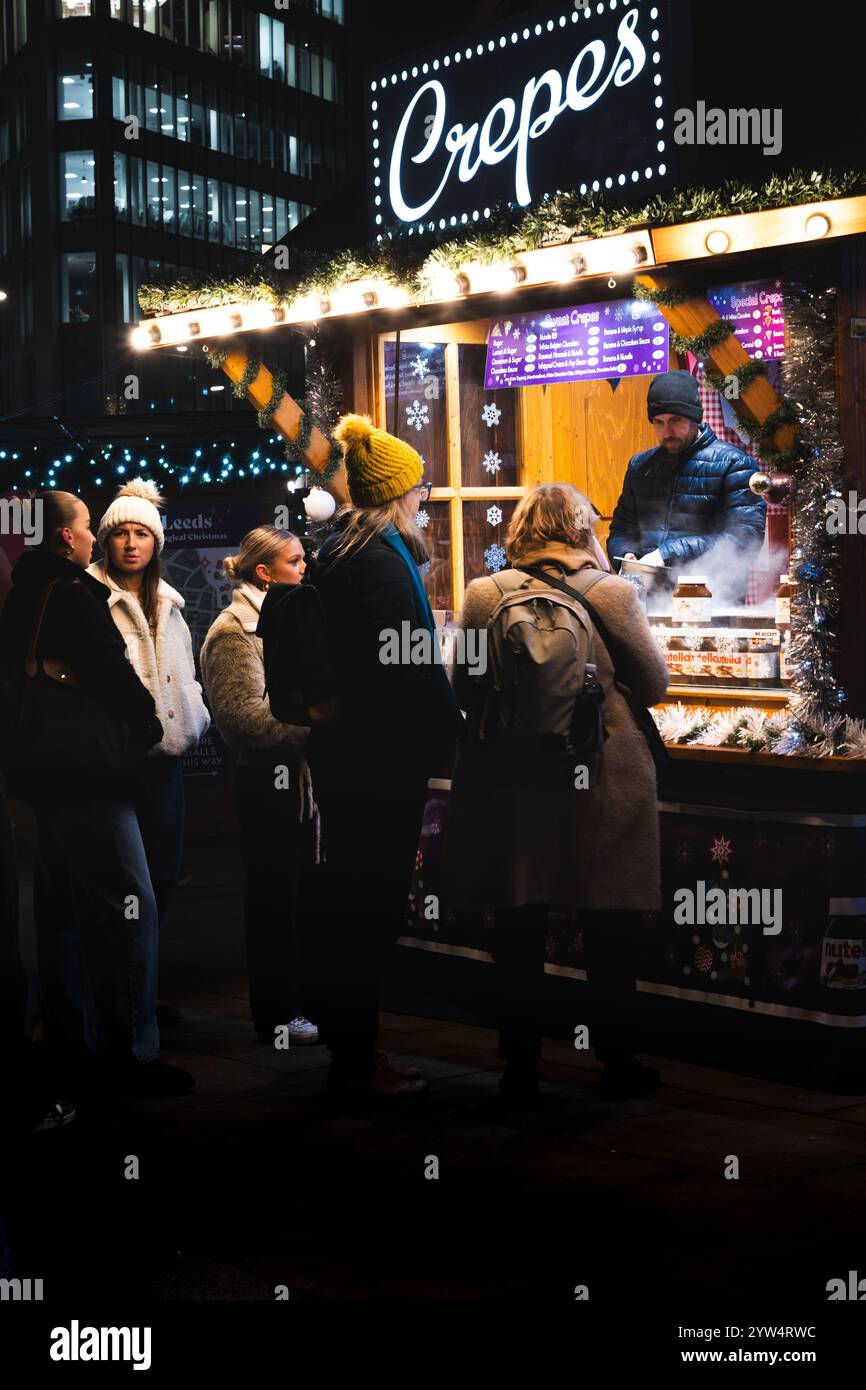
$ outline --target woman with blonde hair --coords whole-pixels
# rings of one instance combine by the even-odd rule
[[[429,496],[420,456],[409,444],[373,426],[367,416],[347,415],[334,433],[343,446],[350,504],[341,509],[311,568],[322,603],[337,688],[337,718],[313,726],[307,751],[321,817],[325,861],[313,869],[304,915],[317,1022],[333,1056],[329,1080],[332,1091],[396,1100],[426,1089],[414,1069],[391,1066],[377,1048],[379,980],[406,918],[407,899],[419,840],[429,774],[450,763],[459,714],[442,664],[414,664],[388,658],[394,643],[410,632],[422,632],[431,652],[436,639],[433,616],[418,570],[429,554],[415,518],[422,496]]]
[[[274,1043],[276,1028],[288,1025],[290,1044],[317,1043],[317,1028],[303,1015],[295,920],[298,879],[303,855],[307,853],[314,812],[304,756],[307,728],[283,724],[273,717],[265,693],[263,643],[256,633],[264,596],[272,584],[301,584],[306,567],[303,546],[294,533],[266,524],[243,536],[238,554],[223,559],[223,570],[235,586],[231,603],[213,622],[200,652],[202,675],[216,726],[237,760],[234,771],[236,809],[241,831],[241,850],[245,873],[244,915],[251,1016],[260,1041]]]
[[[90,565],[87,572],[109,589],[108,610],[123,639],[134,670],[153,697],[164,736],[139,766],[135,802],[162,927],[181,870],[184,827],[184,789],[181,758],[196,745],[210,726],[210,719],[196,675],[190,630],[183,616],[184,597],[163,579],[160,558],[166,538],[158,509],[165,504],[153,482],[136,478],[122,486],[101,519],[96,537],[104,553],[100,561]]]
[[[586,589],[599,626],[593,625],[595,664],[603,693],[602,718],[608,735],[603,745],[601,781],[592,787],[580,776],[567,791],[528,790],[522,768],[502,768],[503,749],[479,738],[479,715],[490,692],[491,670],[478,677],[456,668],[457,699],[469,715],[471,734],[464,745],[454,774],[445,849],[449,907],[495,910],[495,952],[501,1002],[500,1054],[508,1064],[501,1085],[505,1096],[528,1099],[537,1095],[541,1034],[539,1011],[548,913],[551,907],[579,908],[587,969],[599,1019],[594,1027],[595,1051],[604,1064],[601,1093],[608,1099],[643,1094],[661,1084],[655,1069],[639,1066],[631,1051],[629,1014],[634,1001],[634,944],[642,914],[660,908],[659,838],[655,765],[630,706],[651,706],[667,689],[667,669],[632,584],[611,574],[592,530],[594,507],[567,484],[547,483],[531,488],[514,509],[505,547],[512,569],[471,582],[465,594],[462,624],[479,641],[503,595],[525,588],[528,594],[544,593],[544,582],[525,573],[525,566],[545,572],[580,596]]]

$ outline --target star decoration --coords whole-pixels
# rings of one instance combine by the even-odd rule
[[[730,858],[732,853],[731,842],[722,835],[714,840],[711,850],[711,858],[720,864],[726,864]]]

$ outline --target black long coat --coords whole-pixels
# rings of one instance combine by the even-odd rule
[[[48,601],[38,644],[38,655],[67,663],[83,688],[114,717],[122,719],[128,726],[132,743],[144,752],[159,742],[164,732],[156,714],[154,701],[127,658],[124,643],[108,609],[109,589],[73,562],[46,550],[37,549],[24,552],[12,571],[13,584],[0,616],[0,661],[14,683],[25,660],[44,594],[51,580],[59,580]]]

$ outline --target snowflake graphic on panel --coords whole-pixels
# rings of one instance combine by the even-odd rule
[[[414,360],[412,364],[412,370],[414,375],[422,380],[428,373],[427,359],[419,354]]]
[[[506,564],[506,552],[500,545],[494,544],[487,548],[484,553],[485,567],[495,572],[504,568]]]
[[[417,525],[421,528],[426,528],[429,523],[430,518],[428,512],[423,509],[418,511],[415,520]]]
[[[711,858],[720,864],[726,864],[730,858],[733,851],[731,841],[727,840],[723,835],[720,836],[714,840],[711,849]]]
[[[484,405],[481,412],[485,424],[489,427],[498,425],[502,414],[501,410],[495,403],[491,402]]]
[[[487,521],[492,525],[496,526],[501,523],[503,514],[501,510],[498,506],[493,505],[486,510]]]
[[[495,474],[501,469],[502,463],[499,452],[489,451],[483,457],[483,468],[491,474]]]
[[[418,401],[414,401],[410,406],[406,407],[406,413],[407,423],[409,427],[413,426],[419,431],[425,426],[429,424],[429,415],[427,406]]]

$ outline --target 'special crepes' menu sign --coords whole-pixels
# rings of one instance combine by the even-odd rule
[[[634,299],[562,308],[493,320],[488,336],[485,389],[490,390],[550,383],[653,374],[667,370],[669,351],[669,327],[657,307]]]
[[[727,286],[710,288],[706,296],[720,316],[733,323],[735,336],[743,348],[752,358],[770,360],[783,357],[785,349],[784,302],[781,281],[756,281]]]

